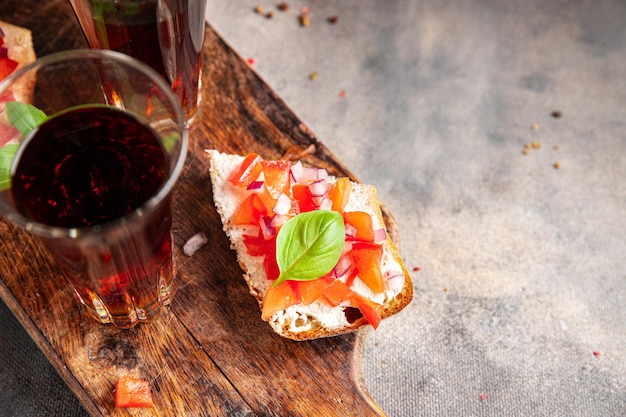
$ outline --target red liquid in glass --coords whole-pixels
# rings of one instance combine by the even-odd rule
[[[173,272],[171,260],[171,217],[168,199],[155,210],[146,210],[144,215],[110,231],[104,223],[117,219],[135,210],[154,195],[167,178],[170,161],[155,133],[126,113],[111,108],[95,107],[73,110],[50,119],[37,128],[27,140],[13,175],[11,190],[16,207],[25,217],[50,226],[73,228],[102,225],[102,236],[98,237],[96,232],[87,238],[43,240],[73,285],[76,293],[92,314],[102,321],[113,320],[119,327],[130,326],[137,319],[147,319],[157,314],[163,301],[168,302]]]

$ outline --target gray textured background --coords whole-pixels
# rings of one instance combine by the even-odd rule
[[[389,416],[626,416],[626,85],[626,2],[619,0],[578,1],[416,0],[293,0],[287,13],[276,10],[277,2],[209,0],[207,20],[244,59],[252,58],[256,70],[330,149],[363,181],[374,184],[399,223],[402,255],[414,278],[415,301],[397,316],[386,321],[368,336],[363,366],[368,389]],[[81,410],[65,391],[57,393],[54,370],[27,346],[29,342],[10,317],[2,320],[0,331],[14,340],[0,342],[0,415],[80,415]],[[304,29],[297,21],[302,5],[310,8],[311,25]],[[29,369],[36,368],[41,386],[30,389]],[[253,11],[259,4],[275,15],[270,20]],[[524,146],[537,141],[541,146],[524,155]],[[339,17],[334,25],[325,20],[333,14]],[[563,117],[550,116],[558,108]],[[0,317],[9,316],[2,306]]]

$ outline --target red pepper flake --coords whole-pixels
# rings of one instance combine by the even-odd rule
[[[278,7],[279,10],[284,12],[285,11],[289,10],[289,4],[285,2],[280,2],[282,3],[279,3],[277,7]]]
[[[345,97],[346,93],[345,90],[342,89],[339,93],[339,97],[341,98]]]
[[[481,401],[485,401],[487,399],[487,395],[485,394],[481,394],[479,397]]]
[[[601,354],[601,352],[599,351],[594,351],[593,354],[595,357],[599,357]]]
[[[551,113],[554,118],[560,118],[562,116],[562,112],[559,110],[555,110]]]
[[[256,59],[254,58],[248,58],[247,61],[247,63],[251,66],[255,65],[256,63]]]
[[[415,268],[414,266],[412,270],[415,272],[421,271],[421,268],[416,266]]]
[[[338,23],[337,22],[338,20],[338,16],[331,16],[328,18],[328,22],[332,24]]]

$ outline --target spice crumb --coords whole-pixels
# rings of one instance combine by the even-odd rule
[[[345,90],[342,89],[339,93],[339,97],[341,97],[341,98],[345,97],[346,93]]]
[[[285,2],[282,2],[277,5],[279,6],[277,6],[280,11],[285,11],[289,10],[289,4]]]
[[[262,6],[258,6],[255,8],[255,12],[259,14],[263,14],[264,12],[264,7]]]
[[[524,155],[528,155],[530,152],[529,148],[525,148],[523,152]]]
[[[270,12],[267,12],[265,16],[266,16],[267,19],[272,19],[273,17],[274,16],[272,11],[268,11]]]
[[[533,148],[538,149],[541,147],[541,143],[538,141],[536,141],[532,143]]]
[[[310,80],[314,81],[318,78],[319,74],[316,70],[315,72],[312,72],[309,77],[310,79]]]
[[[562,112],[559,110],[555,110],[551,113],[554,118],[560,118],[562,116]]]
[[[560,166],[561,166],[559,162],[555,162],[554,164],[554,168],[558,170],[559,168],[560,170]]]
[[[415,268],[414,266],[412,270],[415,272],[417,272],[421,270],[421,268],[416,266]]]
[[[539,129],[540,127],[541,126],[537,123],[535,123],[531,126],[532,130],[536,130],[535,131]]]
[[[308,15],[310,12],[310,8],[306,6],[303,6],[301,9],[301,14],[304,15]]]
[[[487,399],[487,395],[485,394],[481,394],[479,397],[481,401],[485,401]]]
[[[449,287],[445,287],[444,290],[445,293],[447,293],[451,290],[450,289]]]
[[[254,58],[248,58],[247,61],[247,63],[251,66],[255,65],[256,63],[256,59]]]
[[[338,16],[331,16],[328,18],[328,22],[332,24],[338,23],[337,22],[338,20]]]
[[[599,351],[594,351],[593,354],[595,357],[599,357],[601,354],[601,352]]]
[[[553,150],[557,151],[558,149],[559,151],[559,145],[554,145],[553,148]]]
[[[309,14],[301,14],[300,17],[300,22],[303,27],[309,27],[310,25],[310,19],[308,15]]]

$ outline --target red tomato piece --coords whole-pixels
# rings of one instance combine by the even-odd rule
[[[2,57],[4,58],[0,58],[0,80],[4,79],[5,78],[9,75],[14,72],[17,67],[19,63],[7,57],[6,58]]]
[[[266,208],[260,197],[255,192],[244,199],[233,215],[230,220],[231,224],[236,225],[258,225],[260,218],[267,214]]]
[[[268,279],[273,280],[277,279],[280,273],[276,258],[276,236],[266,240],[262,235],[260,231],[258,236],[243,235],[243,239],[244,243],[250,256],[264,256],[264,269]]]
[[[374,234],[373,221],[371,215],[365,212],[359,211],[352,212],[343,212],[344,221],[356,229],[356,233],[353,237],[358,240],[362,240],[370,242],[374,242]]]
[[[372,244],[355,244],[350,252],[354,263],[359,272],[358,275],[365,284],[376,293],[385,292],[385,282],[380,268],[383,250],[381,246]]]
[[[300,302],[300,296],[294,289],[295,287],[291,281],[284,281],[276,287],[270,287],[266,293],[264,298],[261,318],[266,321],[276,312],[287,308],[292,305],[296,304]]]
[[[326,300],[331,306],[335,307],[342,303],[346,301],[351,301],[354,292],[347,287],[344,283],[339,280],[334,280],[324,291],[323,295]]]
[[[228,180],[235,186],[248,187],[251,183],[257,179],[262,170],[260,163],[261,159],[260,156],[255,153],[249,153],[244,159],[241,165],[231,175]]]
[[[272,198],[276,199],[283,193],[291,197],[290,186],[290,174],[291,162],[284,160],[277,160],[275,161],[261,161],[260,163],[264,176],[265,186]]]
[[[149,382],[144,380],[128,376],[124,376],[116,382],[115,395],[115,401],[116,407],[120,407],[124,408],[131,407],[150,407],[154,406],[151,394]]]
[[[299,286],[299,290],[302,304],[309,305],[323,295],[325,289],[332,283],[334,279],[328,276],[325,276],[314,280],[306,281],[293,281]]]
[[[293,197],[297,203],[300,213],[304,212],[313,211],[318,208],[313,199],[312,193],[307,185],[299,184],[295,184],[292,188]]]
[[[329,191],[328,197],[332,202],[332,210],[342,213],[349,200],[350,195],[352,188],[352,184],[348,177],[341,177],[332,185]]]
[[[375,330],[380,323],[381,319],[382,306],[374,302],[367,298],[355,293],[353,299],[363,315],[372,326]]]

